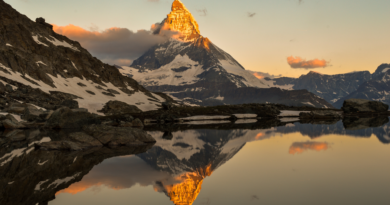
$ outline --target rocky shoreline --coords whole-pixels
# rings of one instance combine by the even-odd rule
[[[162,130],[169,133],[175,130],[186,129],[265,129],[273,127],[285,126],[290,123],[296,122],[318,124],[333,124],[343,119],[346,128],[353,128],[361,126],[380,126],[388,122],[389,106],[379,102],[355,99],[345,101],[342,110],[330,109],[322,109],[306,107],[296,107],[274,104],[260,104],[230,105],[207,107],[200,107],[178,106],[168,102],[162,104],[160,110],[143,112],[135,106],[117,101],[110,101],[100,111],[104,116],[88,112],[87,109],[80,108],[76,100],[65,100],[54,106],[57,110],[48,110],[26,103],[11,102],[2,104],[2,109],[0,113],[0,130],[4,130],[0,143],[2,145],[17,141],[22,141],[28,138],[22,136],[25,130],[36,129],[41,137],[50,136],[60,136],[45,142],[36,143],[35,148],[43,150],[68,150],[77,151],[103,147],[142,146],[156,142],[145,130]]]

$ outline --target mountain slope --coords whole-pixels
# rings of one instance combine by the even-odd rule
[[[150,92],[141,86],[134,80],[128,77],[121,75],[117,68],[108,65],[95,58],[86,50],[80,46],[80,44],[54,32],[51,25],[44,22],[44,19],[40,19],[35,22],[32,21],[25,16],[19,13],[3,1],[0,2],[0,83],[5,84],[11,84],[14,89],[28,89],[35,88],[40,89],[45,96],[43,100],[36,100],[29,98],[29,102],[48,109],[58,97],[65,98],[76,99],[79,103],[81,107],[88,108],[93,112],[102,108],[103,104],[110,100],[117,100],[125,102],[129,104],[138,106],[142,111],[157,109],[161,103],[165,101],[161,96]],[[28,97],[19,97],[19,101],[23,101]],[[10,90],[3,97],[11,95],[12,91]]]
[[[286,91],[278,90],[264,90],[273,87],[273,84],[263,79],[258,79],[248,71],[230,55],[211,42],[208,38],[203,37],[200,33],[198,25],[189,11],[185,7],[180,0],[174,0],[171,12],[168,16],[155,31],[156,34],[168,30],[178,32],[177,38],[172,38],[166,42],[153,47],[138,59],[134,61],[130,67],[124,67],[119,71],[124,75],[129,76],[133,78],[148,89],[155,92],[163,92],[188,103],[200,105],[213,105],[251,103],[281,103],[290,105],[307,105],[321,107],[333,107],[324,100],[318,100],[318,97],[304,90],[300,91],[301,96],[297,96]],[[243,95],[251,97],[249,98],[242,98]],[[261,95],[266,92],[268,95]],[[274,93],[269,93],[272,91],[277,91]]]
[[[332,75],[325,75],[310,71],[307,75],[303,75],[296,79],[294,78],[287,78],[267,79],[272,82],[277,86],[291,85],[292,89],[296,90],[305,89],[312,93],[316,94],[330,103],[334,103],[338,100],[348,95],[353,92],[362,84],[367,81],[371,79],[371,74],[367,71],[357,72],[344,74]]]
[[[344,100],[353,98],[364,99],[379,101],[384,102],[382,103],[390,104],[390,64],[383,64],[379,66],[375,73],[372,74],[372,79],[363,83],[358,87],[356,91],[342,98],[333,105],[336,107],[342,107]]]

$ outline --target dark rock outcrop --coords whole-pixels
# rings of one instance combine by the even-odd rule
[[[389,105],[387,105],[381,102],[377,101],[373,101],[362,99],[347,99],[349,100],[345,100],[343,105],[342,110],[346,113],[366,112],[384,112],[388,111],[389,107]]]
[[[342,118],[342,113],[338,111],[326,110],[316,110],[308,113],[306,112],[301,112],[299,116],[299,118],[304,119],[340,119]]]
[[[102,110],[97,111],[103,113],[106,115],[114,115],[132,113],[140,113],[142,112],[140,109],[133,105],[130,105],[126,103],[119,101],[110,101],[106,103]]]
[[[77,101],[68,99],[69,100],[66,100],[62,101],[60,105],[57,107],[67,107],[71,109],[78,109],[79,107],[79,103]]]
[[[120,93],[122,99],[128,100],[128,103],[138,106],[148,103],[152,105],[150,109],[158,109],[163,101],[158,97],[141,86],[134,80],[121,74],[116,67],[105,64],[93,56],[77,42],[70,39],[53,31],[51,25],[46,22],[43,18],[36,19],[36,22],[31,21],[28,17],[19,13],[4,1],[0,1],[0,81],[7,83],[4,88],[0,84],[0,92],[4,93],[4,98],[18,100],[19,102],[30,103],[49,110],[55,110],[65,100],[84,100],[91,99],[88,101],[84,101],[81,105],[88,107],[90,102],[103,104],[116,98],[107,97],[97,93],[96,87],[102,88],[101,92],[114,93]],[[131,95],[135,93],[141,95],[145,99],[138,104],[138,101],[132,101]],[[78,83],[88,87],[78,87],[77,91],[74,88]],[[85,95],[78,92],[81,88],[85,93]],[[89,94],[87,90],[94,94]]]
[[[381,64],[377,69],[371,76],[371,79],[363,83],[353,92],[337,101],[334,105],[337,108],[341,108],[345,100],[350,99],[364,99],[372,101],[378,101],[382,102],[386,104],[390,104],[390,68],[390,64]]]
[[[100,122],[96,115],[86,112],[82,112],[74,111],[66,107],[63,107],[53,112],[50,117],[45,124],[45,127],[50,128],[59,129],[63,129],[65,128],[70,129],[74,129],[81,128],[84,126],[94,124],[99,124]]]

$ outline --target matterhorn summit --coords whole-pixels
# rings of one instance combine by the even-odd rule
[[[305,91],[292,91],[282,90],[274,86],[272,82],[257,78],[248,71],[230,55],[214,44],[209,39],[202,36],[197,22],[191,13],[180,0],[174,0],[171,11],[158,27],[154,28],[154,34],[158,35],[168,31],[173,34],[170,39],[165,42],[151,48],[139,58],[129,67],[124,66],[120,71],[123,75],[131,77],[151,91],[158,92],[162,92],[170,95],[175,99],[188,104],[205,106],[214,105],[232,104],[253,103],[282,103],[290,105],[306,105],[324,107],[331,107],[331,105],[314,95]]]
[[[184,5],[180,0],[175,0],[173,3],[171,12],[168,16],[166,20],[164,22],[168,24],[172,30],[179,31],[182,35],[181,39],[185,41],[190,40],[196,39],[200,37],[200,34],[199,27],[196,21],[190,12]]]

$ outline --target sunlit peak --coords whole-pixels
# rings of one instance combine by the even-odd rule
[[[186,41],[191,41],[200,37],[200,34],[199,27],[196,21],[190,12],[184,5],[180,0],[175,0],[172,5],[172,9],[170,15],[169,13],[165,21],[169,26],[171,30],[180,32],[181,34],[182,35],[178,38],[181,40]]]

